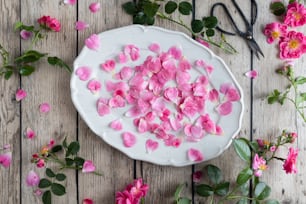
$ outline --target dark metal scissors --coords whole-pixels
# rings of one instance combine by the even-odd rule
[[[252,27],[255,23],[257,18],[257,4],[255,0],[251,0],[251,4],[252,8],[251,13],[252,15],[251,22],[248,21],[241,9],[238,5],[235,0],[231,0],[233,4],[237,10],[245,24],[246,28],[246,31],[244,32],[239,29],[232,16],[226,6],[226,5],[220,2],[213,5],[211,9],[211,16],[214,16],[214,12],[215,8],[219,6],[222,7],[225,13],[229,19],[235,31],[235,33],[229,32],[224,30],[218,26],[217,25],[216,29],[225,34],[232,35],[236,35],[236,34],[245,39],[247,43],[249,48],[253,51],[255,55],[259,58],[259,54],[261,54],[264,58],[264,55],[262,51],[256,41],[254,40],[253,35],[253,31]]]

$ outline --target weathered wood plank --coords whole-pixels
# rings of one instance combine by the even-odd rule
[[[282,61],[278,57],[278,46],[267,44],[265,37],[262,33],[262,30],[266,24],[277,20],[277,18],[268,10],[270,1],[261,1],[259,5],[259,18],[255,30],[258,41],[265,55],[265,58],[260,60],[255,60],[255,66],[259,72],[260,77],[254,81],[254,110],[253,114],[254,136],[256,138],[263,138],[270,140],[281,134],[282,129],[285,129],[289,131],[298,131],[299,137],[297,146],[300,150],[300,155],[298,159],[298,165],[299,173],[296,175],[287,175],[282,169],[282,162],[278,161],[273,162],[264,174],[263,179],[266,183],[272,187],[271,198],[276,198],[282,203],[301,203],[305,202],[306,189],[304,183],[306,182],[304,174],[305,172],[305,165],[304,161],[305,153],[305,123],[302,122],[300,117],[295,111],[293,105],[288,102],[286,102],[283,107],[278,104],[272,105],[267,104],[266,96],[275,89],[284,90],[288,83],[288,82],[285,78],[280,76],[275,73],[275,70],[283,65]],[[296,74],[302,75],[306,74],[304,67],[305,63],[305,57],[296,61],[294,68]],[[289,149],[283,148],[278,154],[282,157],[286,158],[288,150]],[[305,33],[306,29],[304,27],[301,31]]]
[[[20,169],[20,122],[19,124],[20,116],[20,104],[14,100],[14,95],[19,85],[19,77],[13,76],[10,80],[6,80],[1,75],[0,82],[1,91],[0,89],[0,149],[6,144],[10,144],[13,155],[12,163],[9,169],[5,169],[0,165],[0,192],[1,202],[11,204],[20,203],[20,175],[19,177]],[[7,1],[1,0],[0,3],[0,12],[2,16],[0,19],[0,44],[13,55],[11,57],[15,56],[20,52],[19,38],[18,34],[14,34],[13,26],[14,22],[19,20],[20,13],[19,8],[20,5],[18,0]],[[0,154],[4,153],[4,151],[0,150]],[[2,63],[1,58],[0,63]]]
[[[82,148],[81,154],[95,162],[97,170],[101,170],[104,175],[101,177],[95,175],[79,174],[79,195],[80,203],[86,197],[90,197],[94,199],[96,203],[114,203],[115,197],[115,192],[118,191],[123,190],[127,184],[133,181],[134,173],[134,161],[102,141],[102,139],[92,133],[82,119],[79,117],[79,138]],[[110,0],[108,1],[100,1],[101,5],[101,10],[94,14],[89,11],[88,7],[91,2],[87,1],[79,1],[79,7],[78,14],[79,20],[87,22],[90,26],[87,30],[79,32],[79,36],[78,40],[79,44],[79,52],[84,45],[85,39],[89,37],[93,33],[99,33],[106,30],[115,28],[130,24],[131,20],[129,16],[122,11],[121,6],[124,1],[122,0]]]
[[[22,144],[22,184],[24,184],[27,173],[34,168],[42,177],[44,174],[44,169],[38,170],[30,162],[32,154],[40,150],[41,146],[47,144],[52,137],[58,142],[61,142],[65,136],[68,136],[68,140],[76,140],[76,113],[71,102],[70,95],[70,74],[61,69],[49,66],[46,61],[37,64],[37,70],[31,77],[22,77],[22,87],[28,92],[28,96],[22,106],[22,131],[28,127],[32,127],[38,136],[33,141],[24,139],[21,140]],[[31,24],[36,23],[37,19],[44,15],[49,15],[58,19],[62,25],[62,30],[58,33],[50,32],[47,38],[38,43],[34,48],[44,52],[50,53],[51,56],[58,56],[62,58],[70,64],[76,53],[76,32],[74,29],[74,23],[76,19],[76,7],[72,6],[66,6],[56,1],[50,1],[44,0],[34,3],[29,0],[21,1],[22,16],[21,19],[26,24]],[[53,203],[77,203],[76,176],[75,171],[66,171],[67,175],[67,179],[64,183],[67,188],[67,195],[62,197],[53,196]],[[22,185],[22,203],[39,203],[38,198],[33,196],[32,189]],[[39,105],[44,102],[48,102],[51,106],[51,111],[47,114],[41,114],[39,111]],[[28,45],[26,42],[22,41],[22,50],[26,50]]]
[[[224,60],[242,88],[244,96],[244,104],[245,108],[243,118],[241,130],[237,136],[240,137],[250,138],[250,102],[251,98],[250,93],[251,84],[249,79],[244,76],[244,73],[251,69],[251,57],[249,49],[243,39],[236,36],[226,36],[228,42],[232,44],[238,52],[237,54],[227,54],[218,48],[211,46],[211,49]],[[232,147],[231,147],[223,153],[220,157],[196,166],[196,170],[202,170],[206,165],[211,164],[218,166],[222,170],[224,178],[234,184],[238,174],[246,164],[239,159]],[[238,25],[243,25],[240,29],[244,29],[244,24],[230,1],[210,0],[205,2],[198,0],[196,2],[196,18],[200,19],[204,16],[209,16],[212,5],[217,2],[222,2],[227,5],[228,10],[229,9]],[[219,25],[224,29],[233,32],[232,27],[222,9],[218,8],[215,11],[215,15],[219,21]],[[250,6],[248,2],[243,0],[239,0],[238,3],[246,15],[246,16],[250,16]],[[195,203],[203,204],[209,202],[210,200],[204,199],[196,195],[195,198]],[[202,183],[207,183],[207,178],[204,177],[204,182]]]

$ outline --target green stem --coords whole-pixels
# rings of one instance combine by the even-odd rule
[[[38,29],[40,30],[34,31],[35,34],[30,46],[28,49],[29,50],[31,50],[33,47],[37,42],[40,38],[41,30],[42,29]]]
[[[225,41],[222,42],[224,42],[230,47],[228,48],[221,45],[223,44],[219,44],[211,40],[210,38],[206,39],[201,36],[198,34],[192,31],[193,30],[181,21],[178,21],[158,11],[156,15],[162,19],[164,19],[169,20],[169,21],[177,24],[183,27],[187,30],[193,35],[199,38],[200,38],[210,44],[222,49],[227,52],[231,54],[237,53],[237,52],[230,44]]]

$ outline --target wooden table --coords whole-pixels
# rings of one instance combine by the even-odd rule
[[[39,198],[33,196],[32,189],[25,186],[25,179],[28,172],[35,168],[30,162],[32,153],[37,152],[42,145],[47,143],[52,137],[60,141],[67,135],[69,140],[78,140],[81,145],[80,155],[95,162],[97,169],[102,170],[104,176],[100,177],[90,174],[77,173],[73,171],[68,172],[67,187],[68,192],[66,196],[56,198],[53,203],[81,203],[85,197],[90,197],[100,204],[109,204],[114,203],[115,192],[122,189],[135,178],[142,177],[151,187],[145,203],[154,204],[160,204],[173,203],[173,195],[177,185],[186,182],[189,188],[183,193],[193,199],[194,203],[207,203],[204,199],[192,193],[192,183],[191,176],[192,172],[199,170],[209,163],[217,165],[224,170],[225,178],[234,183],[237,174],[243,164],[231,148],[218,158],[198,165],[179,168],[159,166],[144,162],[133,160],[106,144],[89,129],[78,115],[71,101],[69,84],[70,75],[63,70],[51,67],[45,63],[40,63],[36,72],[28,77],[21,77],[15,76],[8,80],[0,79],[1,94],[0,103],[0,146],[11,143],[13,154],[13,162],[9,169],[0,168],[0,204],[15,204],[20,203],[27,204],[40,203]],[[226,54],[215,47],[210,48],[216,53],[222,57],[230,68],[243,89],[245,109],[242,128],[238,136],[255,139],[260,138],[268,139],[279,135],[282,129],[297,131],[299,135],[297,146],[300,150],[298,165],[299,172],[295,175],[286,175],[282,169],[282,163],[274,162],[264,174],[263,179],[273,188],[271,198],[276,198],[282,203],[294,203],[299,204],[306,203],[306,175],[305,157],[306,153],[305,125],[290,104],[286,104],[282,107],[278,105],[268,105],[264,97],[275,88],[285,88],[286,82],[274,73],[276,68],[282,65],[277,58],[277,50],[274,45],[268,45],[262,33],[263,26],[276,18],[268,10],[270,1],[257,1],[259,5],[258,20],[254,27],[254,35],[266,57],[259,60],[251,54],[245,42],[237,37],[228,37],[228,41],[232,43],[240,53],[235,55]],[[62,24],[62,32],[50,34],[47,39],[38,43],[36,49],[62,57],[71,65],[74,59],[84,45],[84,39],[91,34],[131,24],[131,18],[122,11],[121,6],[127,0],[98,0],[101,4],[101,10],[94,14],[89,11],[88,7],[91,1],[79,1],[77,6],[64,5],[61,1],[0,0],[0,42],[16,56],[26,49],[28,42],[21,40],[18,33],[14,33],[13,28],[14,23],[21,20],[26,24],[32,24],[43,15],[50,15],[59,19]],[[216,0],[193,0],[195,17],[199,18],[209,14],[209,9]],[[20,103],[14,101],[14,95],[19,86],[28,91],[28,97]],[[78,32],[73,28],[76,20],[82,20],[91,24],[87,30]],[[43,102],[49,102],[52,108],[50,114],[44,115],[39,113],[38,106]],[[168,22],[157,21],[156,25],[166,28],[186,32],[183,28]],[[24,139],[23,132],[29,126],[37,132],[37,138],[30,140]],[[243,74],[253,68],[259,72],[259,77],[252,81]],[[296,69],[301,74],[306,73],[303,65],[305,57],[297,60]],[[246,13],[250,13],[250,2],[243,0],[238,0],[240,5]],[[280,153],[286,156],[287,149]],[[222,1],[230,5],[231,1]]]

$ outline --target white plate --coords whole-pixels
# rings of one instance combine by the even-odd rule
[[[74,72],[71,78],[71,90],[72,100],[77,110],[86,123],[95,134],[99,136],[107,143],[134,159],[146,161],[161,165],[184,166],[199,163],[194,161],[190,161],[187,156],[187,151],[191,148],[201,151],[204,156],[204,162],[218,156],[230,146],[232,139],[240,131],[243,111],[243,98],[241,88],[224,62],[207,48],[201,45],[183,33],[172,31],[157,27],[146,27],[138,25],[133,25],[104,32],[99,35],[100,47],[97,51],[89,49],[85,46],[77,58],[74,63]],[[113,80],[111,74],[107,74],[100,69],[99,65],[106,60],[113,58],[120,52],[125,45],[129,44],[133,44],[140,48],[141,56],[137,62],[128,62],[132,65],[142,64],[149,52],[148,47],[152,43],[158,43],[162,51],[166,51],[172,46],[178,46],[182,48],[183,54],[186,58],[192,62],[198,59],[202,59],[215,68],[210,77],[210,83],[218,89],[222,83],[227,82],[231,83],[239,90],[241,99],[233,104],[233,112],[227,116],[217,117],[212,104],[208,104],[206,109],[218,123],[223,129],[224,133],[222,136],[210,135],[206,135],[200,142],[192,142],[184,141],[179,148],[170,147],[166,147],[162,141],[157,139],[154,135],[149,133],[143,134],[138,133],[131,120],[124,117],[123,114],[127,109],[122,107],[120,111],[112,110],[111,114],[102,117],[98,115],[96,107],[96,101],[101,95],[105,95],[104,82],[107,80]],[[102,83],[102,90],[94,96],[87,88],[88,81],[81,81],[75,73],[76,69],[81,66],[88,66],[92,68],[91,78],[99,79]],[[123,144],[121,136],[123,131],[128,131],[136,135],[137,143],[132,148],[126,148]],[[159,143],[159,147],[156,151],[149,153],[146,150],[145,143],[148,138],[153,139]],[[109,122],[122,117],[123,125],[123,130],[118,132],[109,128]],[[198,75],[200,72],[194,72],[193,75]],[[116,71],[120,70],[116,66]]]

